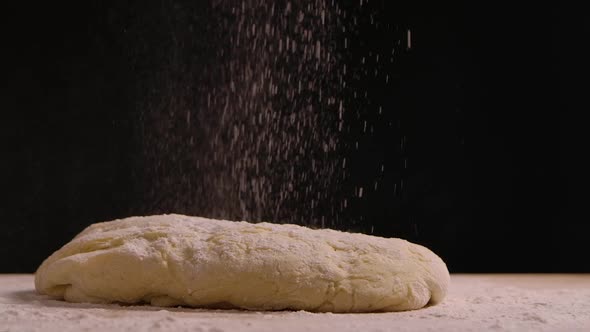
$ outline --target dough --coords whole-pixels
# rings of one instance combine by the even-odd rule
[[[445,263],[427,248],[396,238],[384,238],[325,229],[315,230],[297,225],[237,222],[179,215],[158,215],[145,217],[135,217],[94,224],[88,227],[67,244],[47,258],[36,272],[35,285],[38,292],[73,302],[107,303],[111,302],[130,303],[146,302],[158,306],[186,306],[216,308],[239,308],[255,310],[276,310],[289,309],[325,312],[360,312],[409,310],[440,302],[446,295],[450,279]]]

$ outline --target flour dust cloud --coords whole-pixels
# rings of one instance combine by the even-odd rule
[[[403,190],[403,183],[381,183],[385,167],[402,170],[400,159],[390,164],[375,143],[385,131],[397,130],[399,124],[386,101],[393,77],[390,68],[398,52],[402,52],[411,44],[400,37],[410,33],[389,23],[379,22],[379,13],[367,0],[341,5],[341,1],[323,0],[288,1],[244,0],[240,1],[212,1],[205,4],[178,1],[167,2],[152,11],[155,28],[131,27],[129,34],[137,43],[136,65],[148,68],[138,84],[138,124],[137,141],[143,151],[137,168],[146,205],[137,212],[149,213],[174,212],[216,218],[297,223],[320,227],[350,227],[366,218],[367,203],[385,186],[396,186],[398,192]],[[386,37],[372,43],[358,37],[372,31]],[[390,154],[397,156],[403,148],[404,141],[402,133]],[[140,44],[147,36],[160,42]]]

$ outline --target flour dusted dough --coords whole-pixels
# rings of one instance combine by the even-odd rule
[[[326,312],[352,312],[395,311],[417,309],[427,304],[440,302],[446,294],[450,278],[445,263],[427,248],[396,238],[384,238],[325,229],[315,230],[295,225],[237,222],[176,215],[158,215],[145,217],[134,217],[91,225],[44,261],[36,273],[35,284],[38,292],[74,302],[106,303],[111,302],[134,303],[146,302],[159,306],[173,306],[180,305],[215,308],[240,308],[256,310],[273,310],[290,309]]]

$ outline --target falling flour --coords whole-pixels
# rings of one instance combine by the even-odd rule
[[[387,22],[381,22],[366,1],[343,5],[332,0],[279,1],[246,0],[242,1],[216,1],[192,5],[176,3],[163,6],[157,21],[164,27],[148,36],[137,27],[128,40],[135,50],[145,50],[133,55],[138,68],[151,68],[138,82],[139,114],[137,141],[143,151],[139,161],[137,185],[143,196],[142,205],[129,213],[139,215],[175,212],[221,219],[268,220],[336,228],[351,220],[363,219],[346,211],[382,188],[378,184],[383,174],[384,160],[360,172],[357,166],[365,161],[361,151],[372,148],[365,143],[368,138],[380,132],[396,130],[397,122],[385,121],[386,110],[373,95],[366,82],[382,92],[391,80],[387,65],[392,63],[399,40],[396,27]],[[370,26],[376,31],[390,31],[379,49],[368,47],[359,32],[360,26]],[[156,42],[136,45],[145,38],[154,39],[156,35],[162,40],[160,48],[149,49]],[[396,171],[396,165],[388,165],[389,169]]]

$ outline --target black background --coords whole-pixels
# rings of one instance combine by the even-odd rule
[[[395,66],[394,88],[381,96],[391,96],[409,146],[405,154],[413,164],[405,174],[406,192],[392,201],[388,190],[350,209],[350,219],[364,214],[364,232],[373,224],[376,235],[401,237],[427,245],[444,258],[452,272],[590,272],[590,264],[585,256],[589,225],[576,215],[570,186],[575,182],[565,140],[568,128],[563,121],[564,110],[570,106],[565,82],[572,68],[562,16],[551,8],[526,8],[447,3],[423,7],[418,4],[394,4],[385,0],[369,2],[382,18],[412,29],[413,48],[400,56]],[[3,52],[9,56],[3,65],[8,82],[1,105],[2,141],[0,231],[0,272],[33,272],[42,260],[90,223],[139,214],[167,212],[142,205],[142,192],[151,182],[134,171],[142,168],[136,123],[138,95],[135,87],[149,67],[138,67],[132,51],[143,43],[149,50],[164,46],[157,34],[131,45],[123,30],[133,21],[158,31],[158,12],[170,2],[116,1],[84,1],[70,4],[54,4],[6,10]],[[400,159],[400,151],[386,155],[391,140],[400,138],[399,131],[377,137],[362,157],[365,161],[381,158]],[[360,38],[377,48],[383,36],[361,28]],[[350,165],[353,177],[362,178],[364,164]],[[395,222],[378,217],[396,216]],[[202,9],[193,3],[195,13]]]

